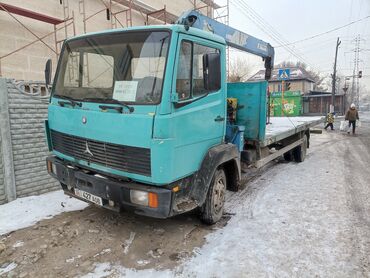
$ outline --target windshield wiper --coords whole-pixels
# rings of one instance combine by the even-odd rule
[[[128,109],[130,113],[134,112],[134,107],[132,107],[121,101],[115,99],[107,98],[85,98],[81,100],[84,101],[97,102],[106,103],[117,104],[127,108]],[[109,109],[121,110],[122,111],[121,109],[117,109],[117,107],[111,106],[101,105],[98,107],[104,110]]]
[[[122,114],[123,112],[123,107],[117,106],[100,105],[99,105],[99,108],[103,110],[107,110],[110,109],[115,110],[120,113]]]
[[[76,105],[80,107],[82,106],[82,103],[77,101],[74,99],[70,97],[61,95],[52,95],[55,97],[67,100],[68,101],[58,101],[58,104],[63,107],[64,107],[65,104],[69,104],[73,107],[77,106]]]

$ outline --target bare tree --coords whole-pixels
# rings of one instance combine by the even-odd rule
[[[242,82],[247,80],[251,72],[251,68],[248,65],[249,63],[247,59],[240,57],[236,57],[236,58],[230,61],[228,82]]]
[[[336,94],[340,94],[344,92],[343,88],[346,86],[347,88],[351,86],[350,82],[345,82],[345,77],[343,74],[339,73],[337,73],[336,80],[335,89],[336,87]],[[332,92],[331,91],[332,85],[332,81],[331,77],[324,80],[326,81],[321,83],[322,87],[326,87],[328,91]]]

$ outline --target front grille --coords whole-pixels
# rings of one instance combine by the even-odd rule
[[[147,176],[151,176],[151,160],[150,149],[107,143],[86,138],[74,136],[52,130],[50,130],[53,149],[61,153],[75,158],[94,163],[115,169],[137,174],[141,174]],[[93,155],[89,154],[88,149]]]

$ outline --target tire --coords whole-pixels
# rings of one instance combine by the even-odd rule
[[[305,159],[307,151],[307,141],[308,143],[307,137],[305,134],[302,139],[303,139],[303,143],[295,148],[294,147],[293,152],[294,160],[297,162],[303,162]]]
[[[289,152],[284,153],[284,156],[283,154],[285,161],[292,161],[293,160],[293,156],[292,151],[287,151]]]
[[[226,177],[225,173],[223,169],[217,169],[215,172],[210,185],[205,202],[202,207],[201,210],[200,218],[203,223],[210,225],[214,224],[220,220],[223,214],[227,184],[226,183]]]

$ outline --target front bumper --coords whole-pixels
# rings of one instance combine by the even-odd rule
[[[125,210],[132,211],[137,214],[157,218],[166,218],[172,215],[172,200],[174,194],[171,189],[153,186],[145,185],[133,182],[129,182],[113,179],[99,175],[97,173],[69,165],[64,161],[54,156],[50,156],[45,160],[54,164],[56,169],[55,173],[49,170],[49,174],[55,178],[60,182],[65,193],[66,194],[82,200],[87,201],[75,195],[74,190],[76,188],[102,198],[103,207],[118,211]],[[156,193],[158,197],[158,207],[154,208],[136,204],[130,202],[130,190],[132,189]]]

